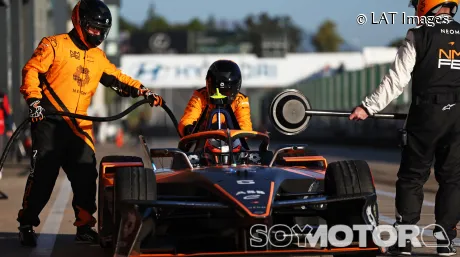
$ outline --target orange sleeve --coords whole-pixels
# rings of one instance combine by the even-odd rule
[[[20,92],[23,96],[25,100],[29,102],[30,99],[41,99],[42,97],[40,85],[41,83],[39,78],[39,74],[43,74],[47,72],[52,64],[54,60],[55,55],[55,51],[51,43],[47,38],[43,38],[35,50],[31,58],[25,65],[22,70],[22,84],[20,88]]]
[[[185,126],[190,125],[191,125],[200,118],[202,110],[202,106],[206,104],[207,103],[203,103],[204,99],[201,94],[197,91],[194,91],[194,92],[186,107],[183,115],[180,121],[179,120],[178,128],[182,136],[183,136]]]
[[[103,60],[101,61],[104,65],[103,74],[100,80],[100,83],[107,87],[110,87],[117,91],[121,96],[129,97],[130,96],[134,98],[139,96],[139,90],[142,85],[138,80],[136,80],[129,76],[122,73],[120,69],[117,68],[114,64],[109,61],[104,53],[102,55]]]
[[[242,96],[235,109],[234,113],[239,125],[242,130],[251,131],[253,130],[253,125],[252,125],[250,109],[249,100],[247,96]]]

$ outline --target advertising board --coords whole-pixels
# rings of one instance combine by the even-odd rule
[[[298,54],[289,54],[284,58],[258,58],[254,55],[243,54],[221,55],[161,55],[157,54],[145,55],[123,55],[121,59],[121,69],[127,74],[141,81],[146,86],[154,88],[191,88],[204,86],[206,74],[209,67],[214,61],[221,59],[227,59],[232,60],[240,66],[243,77],[243,87],[247,88],[262,87],[280,87],[289,86],[327,67],[335,69],[342,64],[346,70],[353,70],[365,68],[365,64],[362,53],[358,52],[351,52],[349,53],[328,53],[320,54],[316,53]]]

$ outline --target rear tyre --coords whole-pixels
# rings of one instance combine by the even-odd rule
[[[157,200],[157,189],[156,178],[154,170],[142,167],[118,167],[115,172],[115,187],[114,191],[115,197],[114,201],[115,205],[114,212],[114,225],[113,242],[118,241],[118,232],[120,228],[121,216],[120,210],[125,202],[123,201],[138,200],[145,200],[152,201]],[[139,248],[142,238],[140,238],[139,243],[135,245],[135,248]],[[141,234],[149,235],[149,231],[141,231]],[[113,243],[113,250],[115,251],[116,243]],[[149,226],[148,225],[149,229],[155,229]],[[134,249],[139,251],[140,249]]]
[[[351,196],[357,194],[372,193],[376,192],[371,172],[367,162],[359,160],[350,160],[346,161],[341,161],[330,163],[326,171],[324,185],[326,196],[341,197]],[[377,226],[379,221],[377,200],[376,196],[371,200],[366,202],[358,200],[354,201],[346,201],[329,203],[327,209],[327,221],[328,227],[336,225],[346,225],[351,228],[354,225],[362,224],[363,225],[373,225]],[[367,236],[367,247],[374,246],[371,230]],[[370,252],[361,252],[358,256],[376,256],[378,253]],[[359,242],[359,232],[355,232],[353,242]],[[333,256],[343,256],[339,254]],[[339,213],[344,215],[336,215]]]
[[[119,163],[138,162],[143,163],[142,158],[135,156],[117,156],[114,155],[110,156],[105,156],[101,159],[100,163],[99,172],[99,176],[98,203],[98,231],[100,240],[99,243],[102,248],[108,248],[112,247],[112,238],[114,229],[113,212],[114,203],[113,202],[114,195],[112,186],[105,186],[102,182],[102,173],[103,163]],[[112,173],[116,172],[117,167],[115,170],[111,171]]]

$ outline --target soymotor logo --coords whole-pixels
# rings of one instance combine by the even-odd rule
[[[296,244],[300,247],[326,247],[330,246],[337,247],[346,247],[352,245],[355,232],[358,232],[359,238],[359,247],[368,247],[368,240],[367,236],[369,231],[372,231],[372,239],[376,246],[383,247],[389,247],[397,243],[399,247],[404,247],[407,240],[411,240],[413,247],[431,247],[446,246],[450,245],[450,240],[444,236],[446,234],[444,229],[436,224],[429,224],[421,229],[415,225],[400,225],[396,228],[390,225],[380,225],[376,227],[369,225],[354,225],[353,228],[343,225],[337,225],[329,228],[325,225],[316,226],[317,230],[308,224],[303,227],[296,225],[290,227],[286,225],[279,224],[269,227],[263,224],[252,225],[250,232],[250,243],[251,247],[265,247],[269,244],[274,247],[287,247],[292,244]],[[424,237],[429,237],[428,234],[432,234],[437,239],[448,242],[444,244],[432,244],[425,242]],[[432,233],[431,231],[437,227],[443,232]],[[385,234],[389,238],[382,239]],[[421,240],[417,240],[419,235]]]

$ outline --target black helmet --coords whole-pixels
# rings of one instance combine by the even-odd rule
[[[212,64],[208,70],[206,78],[206,85],[209,97],[219,93],[227,97],[227,103],[232,103],[240,91],[242,82],[242,77],[241,72],[239,66],[235,62],[228,60],[218,60]]]
[[[109,9],[105,3],[99,0],[80,0],[74,8],[72,14],[72,20],[73,24],[81,39],[87,47],[92,48],[99,46],[106,38],[110,30],[112,23],[112,17],[111,13]]]

